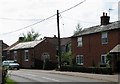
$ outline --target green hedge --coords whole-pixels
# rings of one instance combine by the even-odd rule
[[[113,74],[112,69],[113,68],[100,67],[90,67],[76,66],[62,66],[61,69],[61,71],[66,71],[79,72],[90,73],[103,74]]]

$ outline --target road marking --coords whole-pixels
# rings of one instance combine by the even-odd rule
[[[41,77],[48,80],[56,81],[54,82],[59,82],[59,80],[54,79],[46,77]]]
[[[35,78],[36,75],[31,74],[27,74],[25,75],[34,76]]]

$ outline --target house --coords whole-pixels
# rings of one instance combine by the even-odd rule
[[[5,49],[10,46],[8,46],[8,45],[1,40],[0,41],[1,46],[0,44],[0,50],[3,61],[5,59],[6,53],[5,54],[4,49]]]
[[[60,38],[60,42],[61,54],[61,64],[70,64],[69,61],[70,58],[69,57],[65,57],[65,54],[68,54],[68,51],[71,55],[71,38],[69,37],[62,37],[64,38]],[[50,41],[56,48],[56,53],[57,59],[59,59],[58,54],[59,50],[58,52],[58,39],[55,34],[54,37],[45,37],[48,41],[49,39],[49,43]]]
[[[61,38],[61,52],[63,53],[71,51],[71,38],[69,37],[64,37],[66,38]]]
[[[72,49],[70,48],[71,38],[69,37],[63,37],[65,38],[60,38],[61,43],[60,41],[61,45],[60,43],[61,49],[61,51],[62,53],[70,51]],[[58,51],[58,39],[55,34],[54,37],[45,37],[48,41],[49,39],[49,42],[53,44],[55,47],[56,45],[56,51]]]
[[[106,64],[106,59],[107,53],[109,53],[115,46],[120,45],[120,25],[119,27],[120,21],[116,21],[111,23],[109,21],[110,17],[106,15],[108,14],[107,13],[103,13],[103,16],[101,16],[101,25],[99,25],[83,29],[81,32],[76,35],[73,35],[71,38],[72,51],[73,57],[74,60],[77,65],[88,67],[96,66],[100,66],[102,64]],[[115,64],[113,65],[116,67],[118,67]],[[115,60],[117,60],[116,58]]]
[[[20,39],[22,39],[20,36],[19,40],[20,41],[18,41],[9,47],[4,50],[6,53],[7,51],[7,59],[10,59],[17,60],[20,64],[22,68],[41,68],[43,67],[43,63],[47,57],[52,63],[54,63],[53,65],[57,63],[58,60],[57,59],[58,43],[58,39],[54,34],[54,37],[44,37],[44,39],[37,41],[23,42],[22,43]],[[67,45],[69,43],[70,39],[71,38],[61,38],[61,44],[62,48],[63,48],[65,49],[61,51],[63,52],[64,50],[64,52],[68,50],[70,50]]]
[[[43,61],[44,63],[45,59],[49,59],[49,61],[52,61],[50,62],[55,63],[56,61],[56,50],[55,46],[52,45],[47,39],[43,39],[43,40],[36,41],[24,42],[20,42],[17,44],[13,46],[9,49],[9,58],[12,59],[17,60],[17,61],[20,65],[22,68],[42,68],[43,66]]]

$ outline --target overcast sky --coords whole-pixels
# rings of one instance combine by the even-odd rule
[[[85,0],[0,0],[0,40],[2,40],[9,45],[10,45],[17,41],[20,36],[22,36],[22,33],[25,33],[30,30],[33,29],[41,34],[40,38],[42,38],[45,36],[50,37],[54,37],[52,36],[57,35],[57,25],[56,16],[53,17],[48,20],[45,21],[29,27],[27,28],[26,28],[25,27],[40,21],[52,15],[56,14],[57,10],[59,10],[59,12],[63,11]],[[79,22],[81,26],[81,27],[86,28],[93,26],[100,25],[100,16],[101,16],[103,12],[107,12],[109,16],[109,9],[114,9],[110,11],[110,21],[113,22],[118,20],[118,1],[120,0],[86,0],[85,2],[74,8],[61,14],[60,15],[60,27],[61,37],[69,37],[73,35],[73,32],[76,28],[76,26]],[[23,29],[18,31],[15,31],[19,29]],[[16,32],[13,32],[14,31]]]

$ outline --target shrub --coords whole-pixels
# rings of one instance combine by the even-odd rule
[[[49,60],[50,59],[46,59],[43,64],[43,69],[46,70],[51,70],[56,68],[57,67],[57,63]]]
[[[2,66],[2,84],[5,84],[6,82],[5,77],[6,79],[7,73],[7,68],[4,66]]]
[[[66,71],[79,72],[91,73],[102,74],[112,74],[112,68],[100,67],[90,67],[76,66],[62,66],[61,69],[61,71]]]

